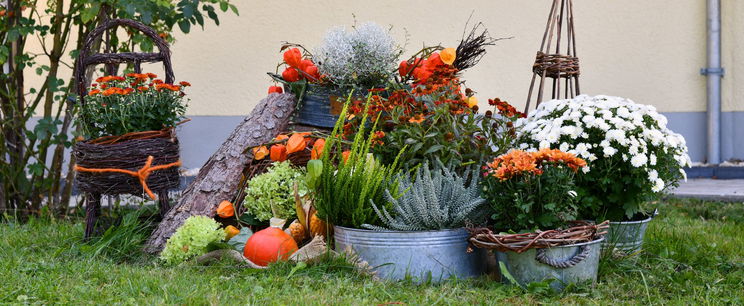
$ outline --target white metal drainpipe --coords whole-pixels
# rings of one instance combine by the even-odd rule
[[[720,143],[721,137],[720,127],[721,109],[721,79],[724,74],[724,70],[721,66],[721,35],[720,0],[707,0],[707,68],[700,69],[702,74],[707,76],[707,164],[719,164],[721,161]]]

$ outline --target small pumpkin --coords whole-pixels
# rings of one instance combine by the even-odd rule
[[[224,230],[226,234],[226,236],[225,240],[228,241],[240,233],[240,230],[234,226],[232,225],[228,225]]]
[[[293,238],[298,245],[304,241],[307,237],[308,236],[308,232],[302,224],[297,220],[294,220],[290,225],[285,231],[288,234]]]
[[[313,212],[310,217],[309,222],[309,228],[311,237],[319,236],[329,236],[331,229],[329,225],[324,221],[317,216],[316,212]]]
[[[252,262],[261,266],[265,266],[270,263],[282,260],[287,260],[298,248],[297,244],[293,238],[278,227],[273,226],[257,232],[252,235],[247,241],[244,248],[244,256]]]
[[[226,200],[223,200],[219,205],[217,209],[217,215],[222,218],[226,218],[233,217],[234,215],[234,207],[232,203]]]

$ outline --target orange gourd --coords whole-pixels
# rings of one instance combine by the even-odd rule
[[[244,248],[244,256],[252,262],[261,266],[265,266],[270,263],[282,260],[287,260],[298,248],[297,244],[291,236],[279,228],[275,227],[270,227],[253,234],[247,241]]]
[[[221,217],[222,218],[228,218],[234,216],[234,208],[232,203],[226,200],[223,200],[219,205],[217,211],[217,215]]]

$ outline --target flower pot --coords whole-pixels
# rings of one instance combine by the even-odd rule
[[[468,278],[484,274],[486,270],[485,252],[477,248],[471,253],[467,253],[469,233],[464,229],[407,232],[403,231],[374,231],[334,226],[335,249],[340,252],[350,248],[363,260],[370,265],[379,277],[392,280],[399,280],[409,277],[420,282],[429,281],[438,282],[451,277]]]
[[[337,121],[342,110],[346,100],[343,94],[320,86],[309,84],[299,104],[293,119],[294,123],[324,128],[333,128]],[[289,89],[287,86],[285,90]]]
[[[511,275],[520,285],[525,286],[533,282],[540,282],[545,280],[554,279],[549,286],[557,290],[562,290],[567,283],[595,282],[597,278],[598,267],[601,251],[600,243],[605,239],[601,238],[590,242],[540,249],[533,248],[521,253],[495,251],[498,261],[503,264]],[[508,277],[502,277],[502,282],[510,283]]]
[[[626,253],[632,253],[641,250],[643,241],[649,222],[653,219],[653,214],[644,219],[635,221],[611,222],[606,236],[606,240],[602,245],[602,249],[619,249]]]

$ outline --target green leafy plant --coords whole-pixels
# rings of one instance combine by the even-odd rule
[[[397,167],[397,162],[387,165],[382,164],[371,154],[370,149],[375,137],[365,135],[368,114],[362,120],[362,124],[348,151],[343,152],[342,138],[340,132],[349,106],[347,102],[331,135],[326,139],[324,151],[321,158],[322,168],[319,174],[313,170],[312,184],[316,186],[315,195],[315,206],[317,210],[318,217],[334,225],[356,228],[360,228],[362,224],[382,225],[372,206],[371,202],[384,203],[384,193],[387,188],[395,191]],[[377,128],[374,123],[371,128],[372,135]]]
[[[494,213],[492,217],[496,230],[511,231],[517,231],[543,229],[552,229],[565,225],[567,221],[575,220],[579,208],[576,197],[574,175],[579,168],[586,166],[586,162],[569,153],[548,149],[535,152],[526,152],[519,150],[514,150],[498,157],[486,166],[486,171],[481,185],[485,196],[491,205]]]
[[[98,78],[89,92],[84,105],[80,108],[79,123],[88,138],[122,135],[127,133],[148,131],[174,127],[182,119],[187,106],[182,102],[184,94],[182,89],[191,85],[187,82],[181,82],[180,85],[163,84],[154,73],[142,74],[129,73],[126,77],[108,76]]]
[[[211,244],[219,243],[226,238],[226,232],[220,228],[220,224],[213,219],[205,216],[191,216],[176,231],[167,241],[164,249],[160,255],[160,259],[164,262],[169,265],[179,264],[197,256],[207,253]]]
[[[304,179],[305,173],[300,169],[293,167],[288,160],[283,162],[276,162],[269,167],[265,173],[253,177],[247,184],[246,195],[243,206],[246,208],[246,212],[260,221],[266,221],[273,217],[289,220],[293,219],[296,215],[294,193],[294,185],[298,184],[299,193],[303,195],[308,191]]]
[[[412,168],[426,161],[440,160],[446,164],[452,163],[458,165],[462,165],[459,170],[463,170],[473,163],[480,164],[484,163],[490,158],[504,153],[513,146],[516,136],[512,127],[513,122],[517,119],[517,115],[507,116],[495,115],[490,111],[485,114],[479,114],[472,109],[449,103],[437,103],[432,100],[432,96],[419,97],[422,101],[422,107],[428,110],[427,114],[418,117],[409,113],[402,107],[395,107],[386,123],[385,136],[380,141],[384,144],[373,147],[374,152],[383,158],[384,162],[391,162],[402,147],[409,147],[400,157],[402,166]]]
[[[480,197],[479,175],[476,169],[466,172],[466,176],[460,176],[450,167],[445,167],[441,162],[432,170],[427,162],[415,170],[413,179],[409,173],[399,175],[398,191],[392,194],[389,190],[385,191],[385,200],[392,205],[390,212],[383,207],[379,207],[372,202],[374,210],[385,225],[384,227],[363,224],[366,229],[384,230],[388,229],[406,231],[438,230],[464,227],[468,223],[479,223],[487,216],[488,208],[485,204],[486,200]],[[396,199],[393,194],[399,195]]]

